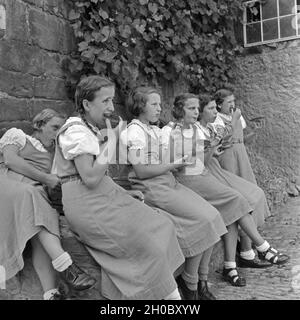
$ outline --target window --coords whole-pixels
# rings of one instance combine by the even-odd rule
[[[256,45],[289,40],[300,38],[300,0],[253,0],[244,2],[243,28],[244,46],[248,47]]]

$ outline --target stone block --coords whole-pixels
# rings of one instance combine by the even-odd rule
[[[31,75],[8,71],[0,68],[0,90],[5,92],[9,94],[10,96],[19,97],[32,97],[33,95],[33,78]]]
[[[70,101],[61,101],[53,100],[39,99],[35,99],[30,101],[29,101],[31,118],[29,119],[32,119],[34,115],[35,115],[41,111],[46,108],[51,108],[59,112],[64,113],[68,116],[70,116],[74,111],[74,107],[72,102]]]
[[[40,77],[38,78],[34,78],[34,97],[41,98],[45,98],[59,100],[64,100],[68,99],[64,80],[61,79]]]
[[[7,24],[6,37],[9,39],[13,39],[18,40],[24,42],[28,42],[29,40],[29,31],[27,22],[26,18],[27,14],[27,10],[26,5],[19,0],[15,0],[13,1],[7,1]]]
[[[44,10],[50,13],[58,16],[63,17],[67,19],[68,17],[69,8],[68,1],[54,0],[44,0]]]
[[[37,45],[42,48],[48,50],[58,52],[69,53],[71,49],[69,47],[69,41],[68,37],[69,31],[67,22],[57,17],[34,9],[29,9],[29,18],[30,36],[33,44]]]
[[[34,75],[40,75],[44,73],[43,64],[43,55],[41,50],[37,47],[31,46],[19,41],[10,41],[2,40],[0,43],[0,66],[4,69],[12,71],[16,71],[24,73],[30,73]]]
[[[25,99],[21,99],[10,97],[6,98],[0,99],[0,119],[3,120],[7,121],[26,120],[30,120],[31,118],[30,109],[29,111],[27,100]]]
[[[15,127],[23,130],[25,133],[30,134],[33,132],[32,126],[30,121],[13,121],[9,122],[5,121],[1,121],[0,124],[0,137],[9,129],[13,127]]]
[[[45,0],[21,0],[24,2],[37,7],[42,8],[44,7],[44,4]]]

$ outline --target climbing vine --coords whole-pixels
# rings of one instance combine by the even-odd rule
[[[141,78],[153,83],[161,79],[176,81],[179,77],[183,77],[193,91],[211,91],[229,82],[233,78],[232,69],[236,53],[242,49],[236,42],[233,27],[241,15],[242,4],[240,0],[104,0],[69,0],[71,4],[69,16],[78,44],[77,51],[73,53],[66,63],[67,79],[71,88],[83,74],[104,74],[115,80],[121,89],[125,91],[135,85]]]

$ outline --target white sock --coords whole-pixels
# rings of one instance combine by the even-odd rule
[[[236,262],[234,261],[224,261],[224,267],[227,269],[232,268],[236,268]]]
[[[255,253],[253,249],[251,249],[247,251],[242,251],[240,252],[240,256],[244,259],[249,260],[253,260],[255,257]]]
[[[67,252],[65,252],[62,254],[54,260],[53,259],[52,264],[55,270],[56,270],[59,272],[61,272],[67,269],[73,262],[70,256]]]
[[[256,248],[259,252],[263,252],[267,251],[270,247],[270,245],[267,241],[263,241],[265,242],[261,245],[260,246],[256,246]]]
[[[236,262],[234,261],[224,261],[224,265],[225,269],[236,269]],[[227,274],[230,276],[234,276],[238,275],[237,270],[232,270]]]
[[[55,293],[59,293],[58,289],[56,288],[52,289],[51,289],[47,291],[43,294],[43,299],[46,300],[50,300]]]
[[[164,300],[181,300],[181,297],[179,293],[178,288],[176,288],[173,292],[164,298]]]

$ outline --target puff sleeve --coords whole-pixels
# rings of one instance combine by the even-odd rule
[[[137,125],[132,124],[134,125],[129,126],[127,129],[122,132],[121,137],[122,143],[126,145],[129,151],[130,150],[138,150],[145,149],[146,147],[146,138],[145,133],[142,128],[141,128]]]
[[[83,125],[73,125],[64,132],[59,136],[59,144],[62,150],[63,155],[66,160],[72,160],[76,157],[83,154],[89,154],[97,156],[101,153],[100,152],[99,141],[95,135]]]
[[[2,152],[4,147],[8,145],[15,145],[20,149],[24,148],[24,147],[26,143],[26,135],[21,129],[13,128],[12,128],[5,132],[5,133],[0,140],[0,152]]]

